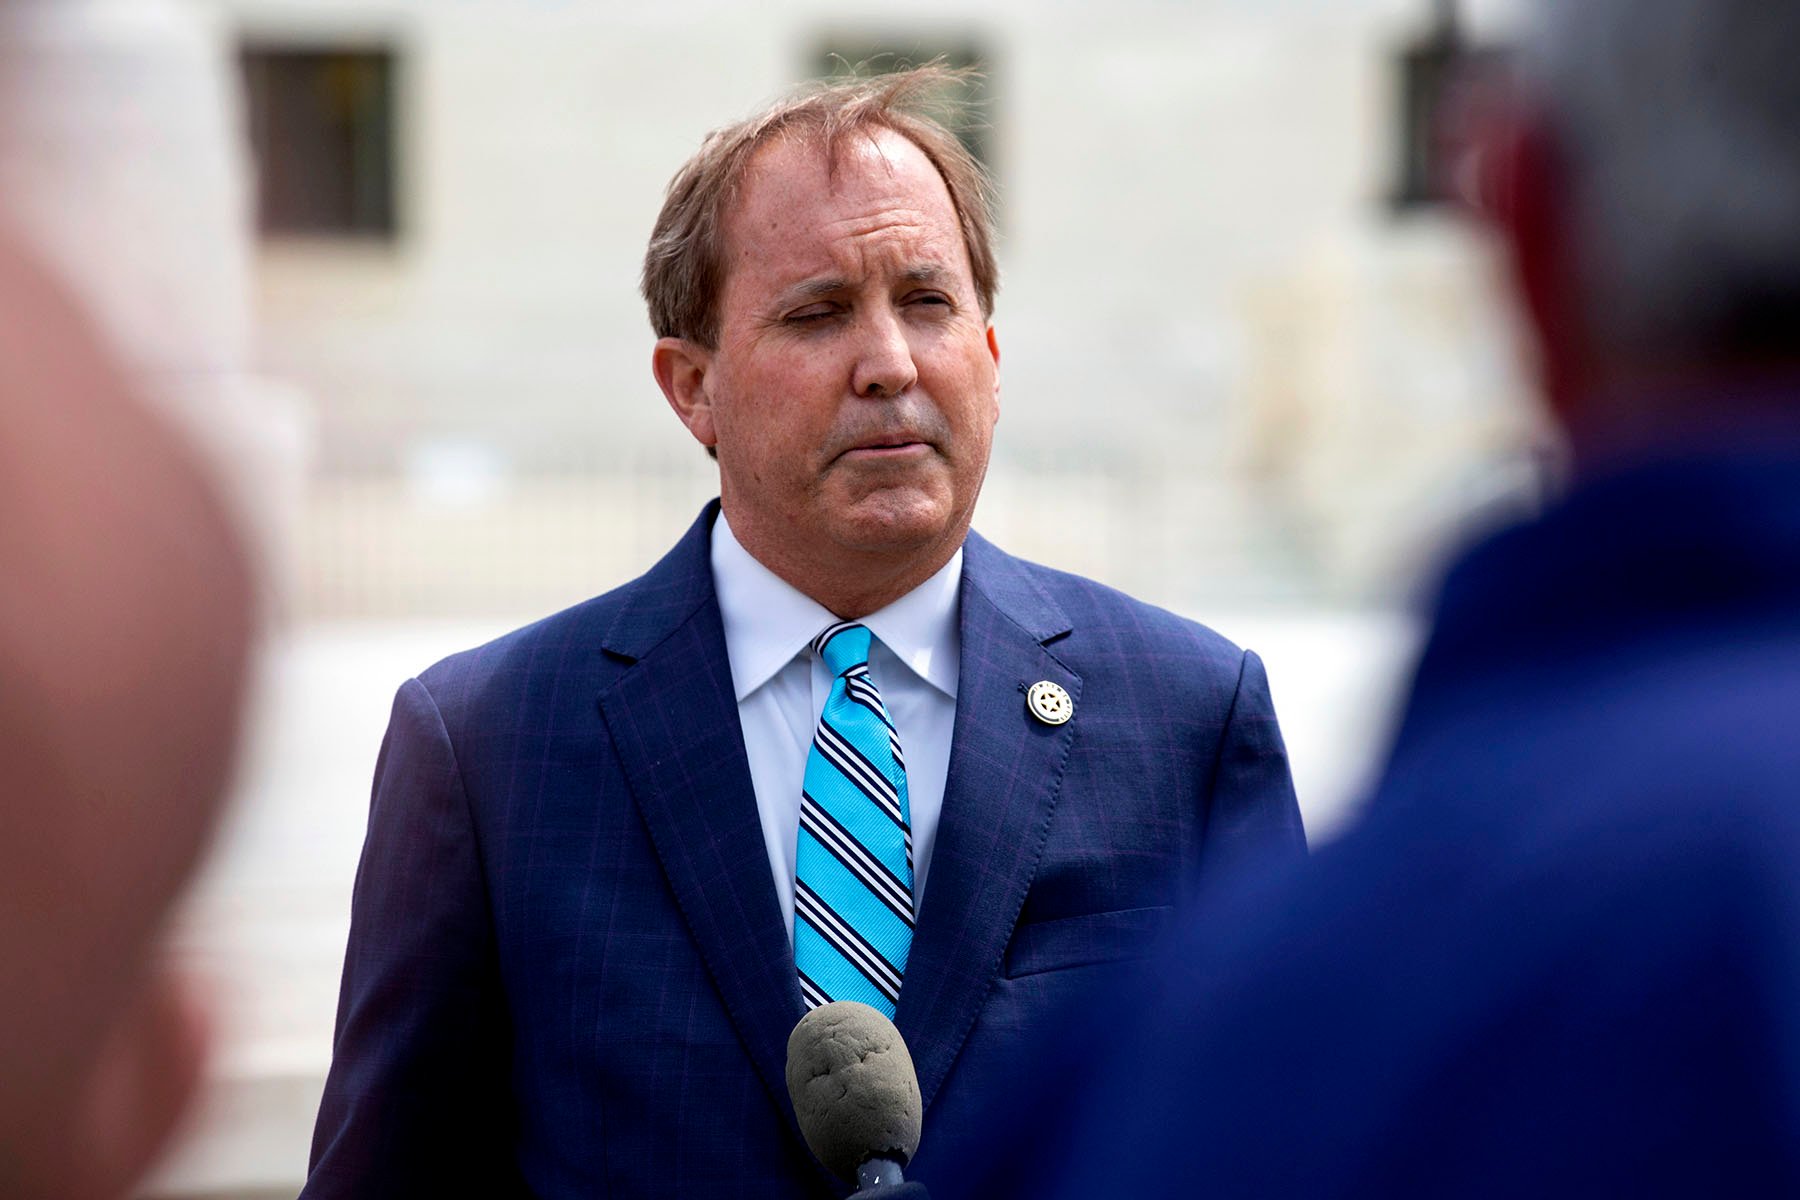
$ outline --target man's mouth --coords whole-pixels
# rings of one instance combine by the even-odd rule
[[[844,452],[843,457],[850,459],[877,460],[888,458],[899,458],[930,451],[929,443],[915,439],[900,438],[855,446]]]
[[[925,453],[932,449],[930,442],[908,430],[896,430],[891,434],[876,434],[844,451],[841,456],[845,459],[893,459],[914,453]]]

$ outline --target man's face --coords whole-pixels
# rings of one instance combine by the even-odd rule
[[[783,557],[829,569],[831,564],[947,557],[964,535],[987,465],[998,408],[997,348],[983,317],[960,227],[945,184],[922,150],[898,134],[881,130],[871,139],[851,139],[831,174],[821,149],[782,141],[761,149],[749,168],[740,199],[726,221],[726,281],[721,299],[721,332],[702,384],[709,419],[688,421],[697,438],[717,448],[725,512],[747,547],[783,574]]]

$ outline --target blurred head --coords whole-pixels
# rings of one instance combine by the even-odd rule
[[[1493,148],[1502,220],[1512,243],[1524,296],[1543,345],[1546,380],[1554,406],[1579,435],[1668,416],[1654,411],[1658,395],[1692,397],[1691,383],[1795,372],[1800,365],[1800,73],[1793,66],[1800,39],[1800,4],[1792,0],[1546,0],[1521,72],[1525,87]]]
[[[998,407],[997,343],[989,325],[995,282],[986,178],[949,130],[908,108],[949,74],[927,71],[833,85],[713,135],[672,185],[646,261],[644,287],[659,338],[652,361],[658,383],[690,433],[718,459],[724,512],[745,548],[784,579],[844,617],[861,615],[899,596],[943,565],[962,542],[987,464]]]

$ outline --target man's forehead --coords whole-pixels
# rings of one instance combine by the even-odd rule
[[[849,133],[830,149],[818,138],[783,137],[759,149],[746,168],[744,180],[723,224],[729,260],[736,266],[774,254],[787,261],[817,258],[821,269],[829,259],[830,242],[854,240],[860,234],[893,230],[906,231],[918,247],[943,242],[929,258],[946,260],[921,266],[948,267],[963,255],[961,228],[946,184],[926,153],[903,134],[881,128]]]

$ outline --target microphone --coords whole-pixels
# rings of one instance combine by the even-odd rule
[[[915,1068],[900,1033],[887,1018],[867,1004],[839,1000],[813,1009],[796,1025],[788,1040],[786,1080],[803,1138],[818,1160],[842,1179],[855,1182],[859,1189],[903,1184],[903,1168],[917,1152],[922,1123],[922,1103]]]

